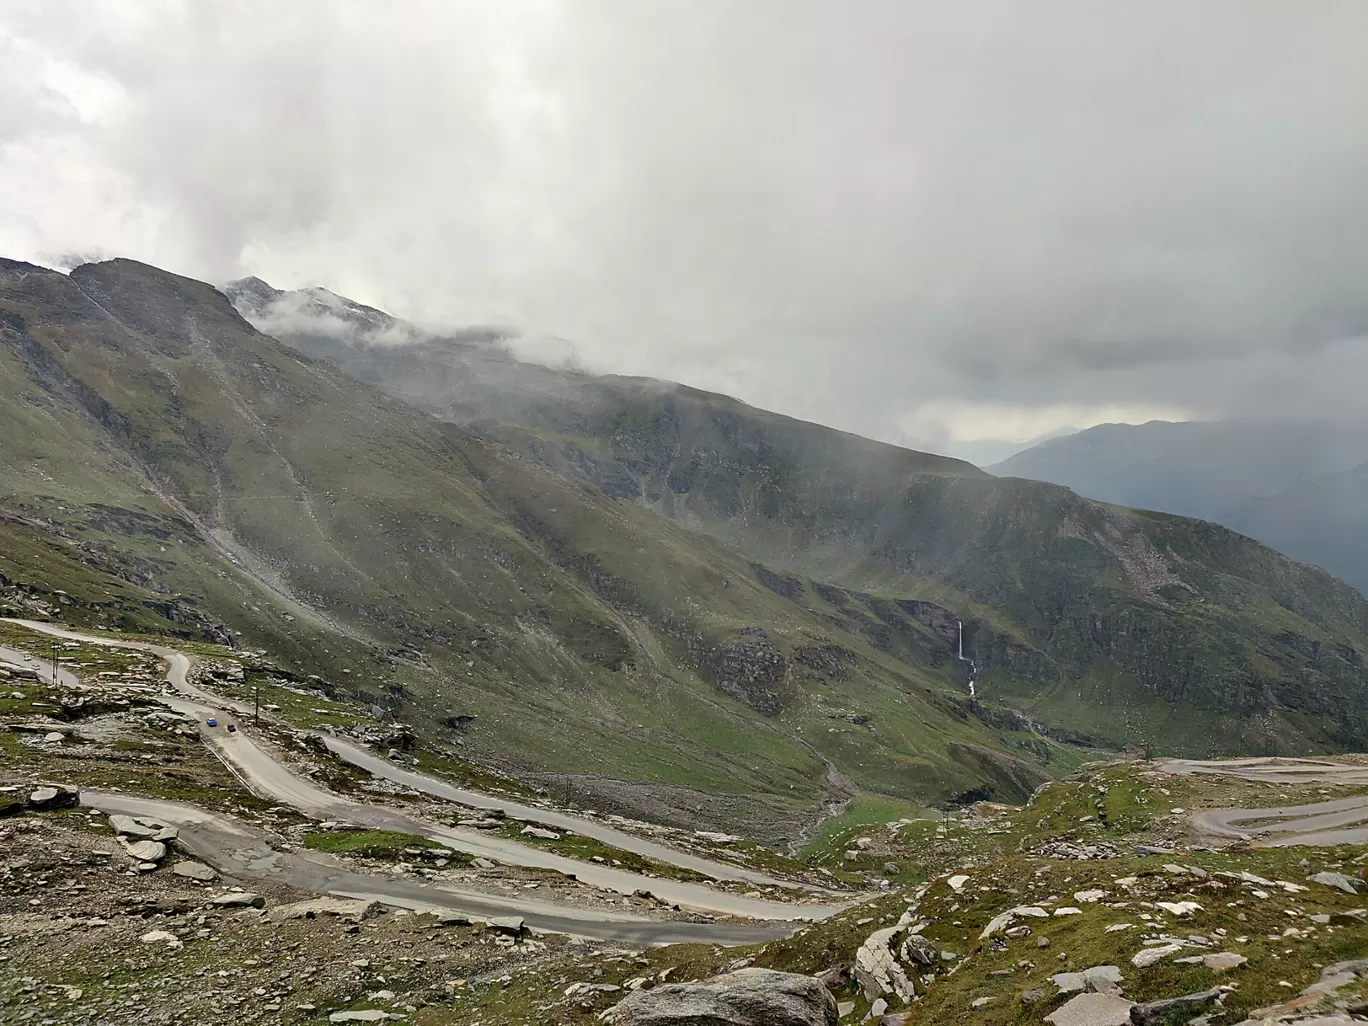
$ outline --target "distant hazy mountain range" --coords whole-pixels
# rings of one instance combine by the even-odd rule
[[[1368,590],[1368,429],[1324,423],[1267,423],[1244,421],[1170,423],[1157,421],[1141,425],[1108,424],[1044,442],[985,469],[995,474],[1040,480],[1064,485],[1098,500],[1213,520],[1247,534],[1293,557],[1325,568],[1361,590]]]

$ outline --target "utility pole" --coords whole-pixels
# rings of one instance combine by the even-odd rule
[[[52,644],[52,685],[57,688],[59,682],[58,667],[58,646],[55,640]]]
[[[258,679],[255,683],[254,700],[254,723],[259,724],[260,694],[260,683]]]

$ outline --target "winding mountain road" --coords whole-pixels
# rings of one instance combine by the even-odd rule
[[[1312,846],[1368,843],[1368,796],[1360,795],[1311,804],[1245,809],[1216,809],[1193,813],[1192,822],[1199,831],[1215,836],[1248,839],[1256,847]],[[1196,773],[1232,776],[1250,781],[1273,784],[1322,783],[1349,785],[1368,785],[1368,766],[1314,759],[1272,757],[1228,760],[1165,760],[1158,764],[1161,771],[1178,774]]]
[[[365,899],[422,912],[454,912],[482,919],[514,915],[523,917],[527,926],[535,930],[646,946],[673,943],[715,943],[727,945],[757,943],[790,935],[794,927],[783,922],[715,923],[653,919],[625,912],[584,908],[532,900],[519,895],[499,895],[432,882],[391,878],[348,870],[331,857],[309,853],[288,853],[275,850],[261,833],[238,821],[189,805],[112,793],[82,791],[82,803],[108,814],[139,816],[175,825],[185,846],[232,878],[243,880],[269,880],[321,895]]]
[[[626,894],[646,889],[665,902],[696,910],[763,921],[764,925],[671,922],[529,902],[470,891],[343,871],[302,856],[275,852],[231,818],[190,806],[98,792],[83,792],[82,802],[104,811],[153,816],[178,826],[187,845],[203,858],[237,875],[267,875],[319,893],[370,897],[407,907],[444,909],[472,914],[520,914],[543,929],[618,940],[663,943],[680,940],[740,943],[791,933],[780,921],[822,919],[841,909],[842,905],[779,902],[743,897],[701,884],[644,876],[596,863],[579,861],[483,832],[439,825],[390,807],[362,802],[326,791],[299,777],[242,729],[231,734],[206,724],[225,709],[247,710],[188,682],[191,659],[177,650],[158,645],[86,635],[38,622],[11,620],[30,629],[69,640],[152,652],[168,662],[167,681],[185,697],[161,696],[161,701],[198,722],[202,739],[251,789],[316,819],[338,820],[421,835],[454,849],[515,866],[554,870],[593,886]],[[330,749],[356,765],[429,794],[582,833],[618,847],[719,878],[757,883],[780,883],[762,875],[679,851],[585,819],[460,789],[438,779],[400,769],[348,743],[324,737]]]
[[[45,661],[37,658],[24,651],[0,646],[0,661],[4,661],[35,670],[39,673],[41,681],[48,682],[52,681],[53,664],[52,660]],[[61,667],[59,657],[57,673],[60,684],[70,687],[79,687],[79,679],[69,671]]]

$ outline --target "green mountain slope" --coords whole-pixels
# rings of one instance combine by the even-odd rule
[[[775,588],[776,575],[716,541],[421,412],[255,331],[208,285],[118,259],[76,269],[70,276],[15,262],[0,262],[0,475],[4,482],[0,527],[5,579],[52,598],[59,588],[84,621],[199,634],[226,631],[305,672],[317,672],[470,754],[591,793],[600,804],[684,822],[743,824],[756,835],[788,833],[825,803],[862,787],[918,803],[978,790],[1019,796],[1081,755],[966,702],[963,673],[941,634],[909,619],[892,646],[871,637],[862,625]]]
[[[962,463],[887,446],[750,408],[731,399],[668,383],[565,373],[519,363],[487,335],[440,339],[405,328],[406,344],[393,345],[362,322],[378,313],[327,294],[328,319],[309,316],[310,299],[258,289],[255,306],[243,302],[240,283],[226,289],[249,313],[268,322],[283,301],[296,316],[270,324],[284,340],[609,495],[716,538],[761,565],[754,576],[774,593],[895,659],[916,661],[919,642],[931,639],[925,655],[953,664],[962,620],[965,654],[977,664],[981,697],[1117,746],[1134,741],[1161,751],[1277,751],[1362,746],[1368,726],[1368,601],[1344,584],[1215,524],[1091,502],[1060,486],[993,477]]]

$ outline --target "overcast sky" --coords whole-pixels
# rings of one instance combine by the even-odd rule
[[[50,263],[124,254],[215,282],[254,273],[283,288],[316,283],[426,324],[506,323],[527,330],[534,351],[599,369],[680,379],[786,412],[910,445],[956,451],[987,439],[1024,440],[1070,425],[1172,418],[1349,416],[1368,374],[1368,2],[1183,2],[671,0],[431,2],[4,2],[0,19],[0,254]]]

